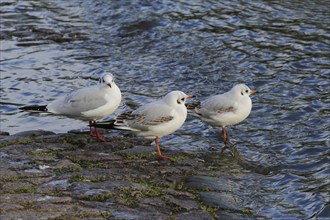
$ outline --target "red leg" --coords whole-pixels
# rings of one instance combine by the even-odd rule
[[[223,154],[224,150],[228,148],[227,145],[227,141],[226,140],[227,138],[226,129],[224,126],[222,129],[222,134],[224,142],[225,147],[224,145],[223,149],[222,147],[221,154]]]
[[[225,147],[227,143],[226,139],[227,139],[226,129],[224,126],[222,129],[222,133],[224,141]]]
[[[94,137],[93,130],[92,129],[93,121],[89,121],[90,129],[90,136],[93,137]]]
[[[104,142],[105,142],[104,136],[103,138],[98,132],[96,127],[94,128],[95,132],[95,136],[92,129],[93,125],[97,122],[93,121],[89,121],[90,129],[90,136],[92,137],[96,137],[99,141]]]
[[[98,132],[96,127],[95,129],[95,135],[97,139],[101,142],[105,142],[104,136],[103,138]]]
[[[162,156],[159,144],[159,139],[157,135],[155,141],[156,144],[158,155],[157,154],[158,158],[167,159],[171,157],[163,155]]]

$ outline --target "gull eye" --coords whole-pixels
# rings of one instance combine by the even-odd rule
[[[181,98],[181,101],[185,101],[185,98]]]
[[[248,93],[248,90],[247,90],[244,92]]]

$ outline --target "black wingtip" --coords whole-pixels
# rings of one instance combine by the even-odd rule
[[[47,109],[47,105],[41,105],[43,106],[36,105],[33,105],[29,106],[25,106],[18,108],[23,111],[41,112],[45,112],[49,111]]]
[[[89,125],[91,127],[99,128],[108,129],[117,129],[114,126],[115,120],[108,120],[110,121],[106,121],[94,123]]]

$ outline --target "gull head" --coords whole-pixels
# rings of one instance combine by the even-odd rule
[[[100,84],[98,85],[104,85],[110,88],[113,88],[111,87],[115,84],[113,75],[108,73],[107,74],[103,74],[100,78],[98,83]]]
[[[230,93],[232,93],[236,96],[245,97],[249,97],[250,95],[254,95],[257,91],[253,89],[251,90],[247,85],[243,84],[237,84],[239,85],[235,85],[230,91]]]
[[[185,94],[184,92],[180,91],[173,91],[169,93],[168,93],[163,99],[167,104],[174,107],[180,105],[185,106],[185,102],[189,99],[193,98],[195,96]]]

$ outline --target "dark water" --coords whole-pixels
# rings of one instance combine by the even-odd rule
[[[20,1],[2,0],[0,4],[1,38],[1,129],[11,133],[40,128],[57,132],[65,132],[72,129],[86,129],[86,124],[80,121],[57,116],[31,115],[17,111],[19,106],[25,104],[44,104],[69,91],[95,83],[99,73],[108,72],[114,73],[124,96],[124,103],[116,113],[135,107],[153,100],[172,90],[181,90],[187,93],[197,94],[200,98],[227,91],[235,84],[243,82],[261,92],[253,97],[253,109],[249,118],[239,125],[229,128],[229,135],[244,159],[267,168],[270,172],[266,174],[256,172],[252,169],[246,169],[227,158],[218,163],[228,174],[227,179],[236,183],[232,193],[242,198],[242,203],[250,218],[271,219],[303,219],[316,218],[329,203],[329,129],[330,33],[330,1],[317,0],[311,1],[206,1],[156,1],[56,0]],[[219,130],[206,125],[193,117],[189,117],[183,128],[174,134],[162,139],[162,145],[192,151],[205,151],[222,146],[219,136]],[[213,184],[213,190],[218,191],[217,184]]]

